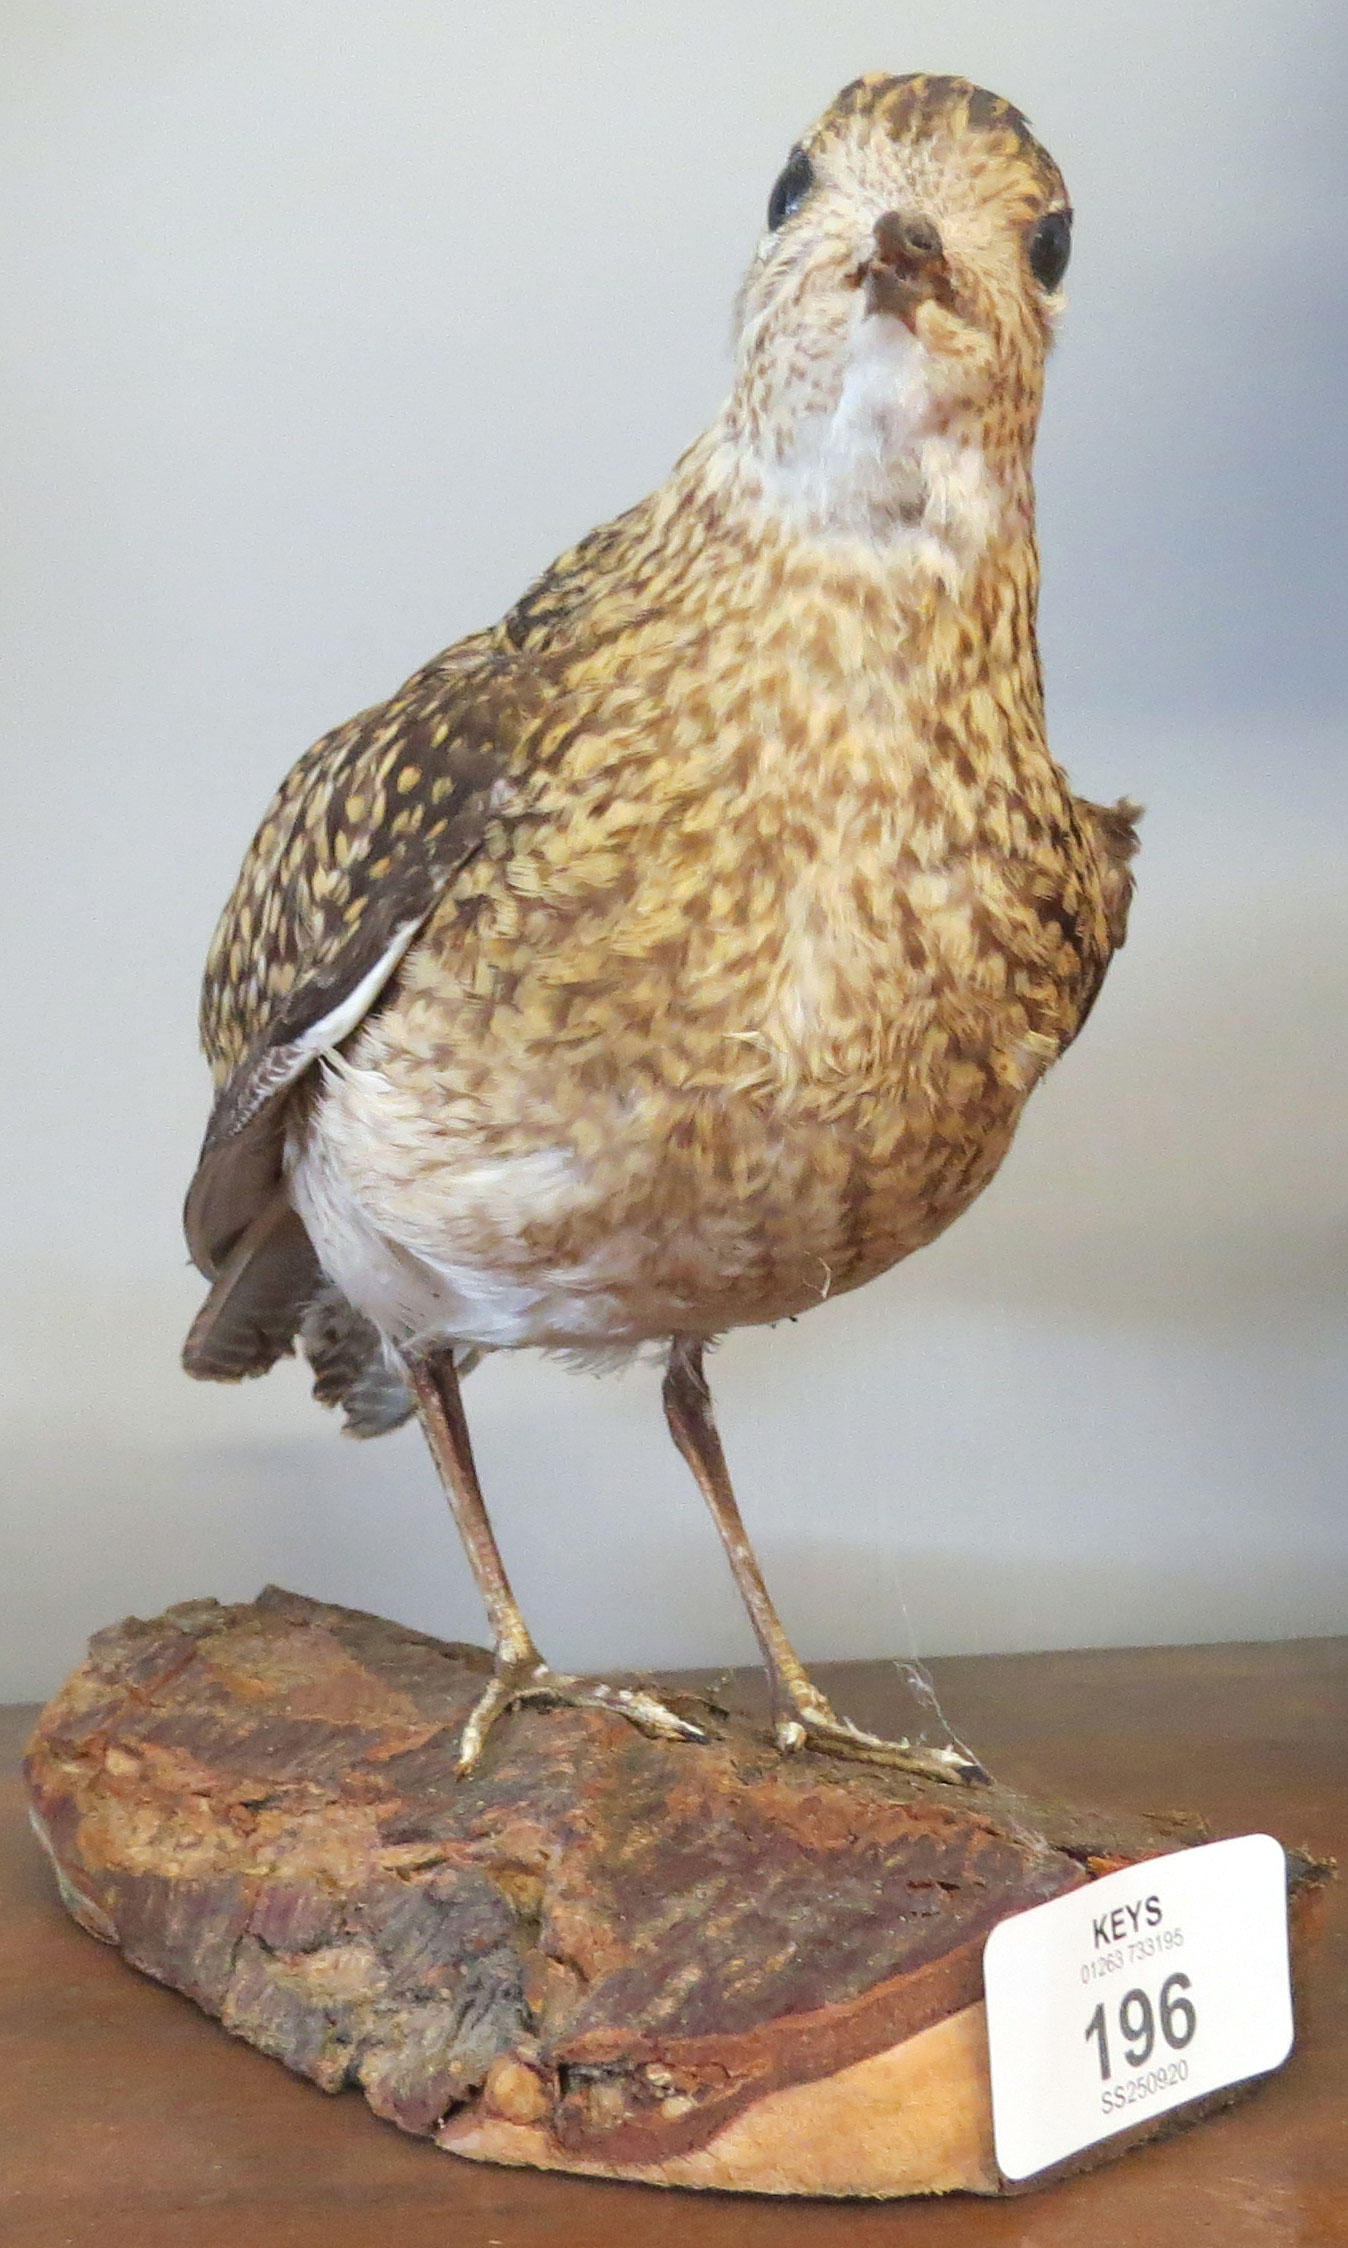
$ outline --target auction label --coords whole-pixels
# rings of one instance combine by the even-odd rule
[[[1284,1851],[1274,1837],[1255,1833],[1144,1861],[999,1923],[985,1943],[984,1968],[996,2156],[1006,2177],[1021,2181],[1095,2142],[1227,2085],[1276,2069],[1287,2057],[1293,2042]]]

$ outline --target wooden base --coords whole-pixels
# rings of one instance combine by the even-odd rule
[[[456,1734],[490,1664],[484,1653],[272,1589],[243,1607],[200,1601],[97,1635],[86,1662],[42,1715],[27,1761],[34,1812],[74,1918],[146,1972],[184,1991],[229,2028],[329,2091],[358,2082],[377,2114],[468,2158],[676,2185],[783,2194],[877,2195],[1012,2191],[994,2163],[981,1994],[981,1944],[1000,1918],[1138,1859],[1206,1838],[1196,1820],[1103,1818],[989,1789],[961,1790],[811,1753],[784,1760],[751,1723],[702,1700],[682,1703],[713,1735],[706,1745],[656,1743],[602,1712],[527,1708],[500,1722],[473,1777],[454,1779]],[[1193,2116],[1183,2109],[1091,2152],[1096,2161]],[[1298,1923],[1323,1869],[1293,1860],[1293,1906]]]

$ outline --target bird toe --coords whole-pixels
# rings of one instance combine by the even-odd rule
[[[962,1743],[954,1742],[942,1749],[904,1740],[890,1740],[862,1729],[835,1713],[822,1696],[814,1694],[802,1706],[795,1703],[778,1713],[774,1723],[774,1737],[780,1750],[793,1754],[805,1746],[821,1751],[888,1766],[920,1776],[957,1784],[989,1784],[990,1774]]]
[[[617,1686],[601,1678],[573,1676],[556,1672],[537,1661],[521,1666],[502,1664],[470,1713],[461,1736],[457,1768],[461,1777],[475,1769],[491,1726],[512,1706],[535,1703],[595,1710],[622,1717],[650,1736],[673,1741],[705,1742],[709,1735],[700,1725],[675,1713],[649,1689]]]

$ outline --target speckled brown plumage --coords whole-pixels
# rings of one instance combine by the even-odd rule
[[[251,849],[208,962],[201,1026],[219,1092],[187,1218],[194,1256],[218,1286],[187,1347],[190,1370],[224,1379],[266,1368],[323,1291],[321,1395],[356,1388],[382,1335],[392,1372],[469,1349],[536,1343],[598,1354],[674,1336],[686,1356],[681,1440],[710,1462],[690,1349],[726,1327],[787,1317],[885,1270],[955,1219],[998,1168],[1028,1093],[1083,1023],[1126,925],[1134,812],[1077,801],[1047,748],[1034,624],[1038,579],[1030,458],[1056,297],[1042,280],[1068,210],[1058,171],[1012,106],[954,79],[870,77],[848,87],[800,146],[782,221],[763,238],[743,290],[736,390],[655,495],[560,558],[501,623],[439,656],[385,704],[319,742],[284,782]]]

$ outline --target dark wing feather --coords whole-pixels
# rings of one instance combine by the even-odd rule
[[[325,737],[299,761],[280,788],[253,842],[211,948],[202,995],[202,1037],[218,1093],[186,1206],[185,1225],[193,1261],[215,1285],[188,1341],[188,1369],[207,1378],[232,1379],[264,1369],[288,1348],[319,1279],[311,1248],[278,1214],[285,1118],[290,1095],[315,1061],[358,1027],[453,876],[475,852],[499,806],[500,788],[521,721],[515,692],[518,657],[493,634],[483,634],[434,660],[392,699]]]

